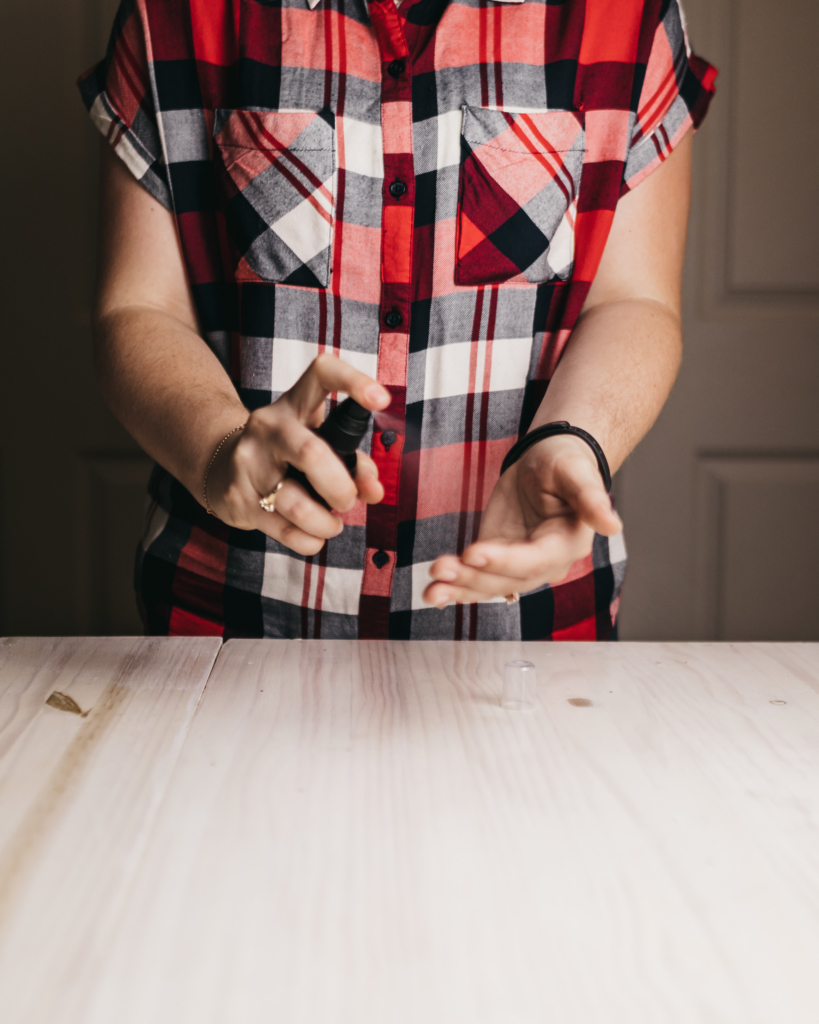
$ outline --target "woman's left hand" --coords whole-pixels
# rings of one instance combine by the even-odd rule
[[[462,556],[446,555],[438,558],[429,570],[433,581],[424,592],[424,601],[441,609],[452,602],[473,603],[534,590],[547,583],[558,583],[566,577],[574,563],[590,554],[595,533],[611,537],[622,530],[622,522],[613,510],[592,451],[581,439],[563,434],[536,443],[499,478],[484,513],[477,541],[465,550]]]

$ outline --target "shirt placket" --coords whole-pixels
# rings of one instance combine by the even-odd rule
[[[396,565],[398,492],[405,435],[406,386],[409,338],[415,186],[412,141],[411,69],[408,49],[394,0],[370,0],[369,9],[380,52],[382,76],[381,114],[384,161],[384,179],[382,189],[381,286],[378,380],[392,393],[391,407],[377,417],[371,452],[386,493],[381,503],[367,507],[366,552],[359,611],[359,636],[363,639],[388,639],[391,595]]]

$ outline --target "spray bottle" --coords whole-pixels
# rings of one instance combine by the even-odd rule
[[[331,448],[343,462],[351,476],[355,477],[357,459],[356,450],[370,427],[371,413],[352,398],[347,398],[333,409],[319,428],[315,431]],[[291,466],[285,474],[286,478],[294,480],[302,486],[313,499],[327,509],[332,508],[310,483],[303,472]]]

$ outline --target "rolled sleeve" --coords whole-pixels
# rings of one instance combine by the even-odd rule
[[[716,68],[692,52],[686,30],[684,16],[678,0],[670,0],[655,32],[650,55],[646,68],[624,173],[623,192],[629,192],[664,162],[691,128],[696,130],[703,121],[715,91]]]
[[[146,43],[147,35],[143,20],[142,5],[129,0],[123,0],[116,17],[106,58],[78,79],[78,86],[84,103],[94,124],[142,186],[166,208],[172,209],[172,200],[151,78],[151,70]]]

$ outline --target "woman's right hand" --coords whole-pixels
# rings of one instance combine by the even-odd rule
[[[287,478],[276,495],[275,512],[266,512],[259,506],[260,498],[271,493],[282,480],[289,465],[303,471],[318,493],[339,513],[347,512],[360,500],[370,504],[381,502],[384,492],[373,460],[358,450],[356,475],[354,480],[336,454],[312,429],[323,421],[326,396],[341,391],[372,412],[387,408],[392,397],[381,384],[336,357],[325,354],[318,356],[292,388],[273,403],[252,412],[245,428],[221,448],[208,473],[207,496],[212,510],[225,524],[245,530],[259,530],[301,555],[317,555],[327,539],[337,536],[344,529],[341,517],[313,500],[299,483]]]

